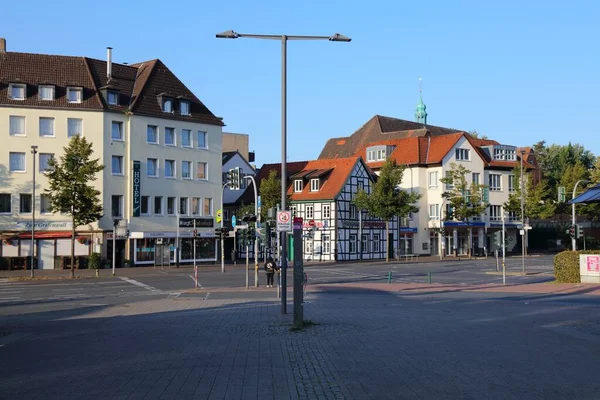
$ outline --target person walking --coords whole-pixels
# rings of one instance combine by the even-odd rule
[[[266,262],[264,266],[266,272],[267,280],[267,287],[273,287],[274,281],[274,275],[277,269],[277,266],[272,257],[269,257]]]

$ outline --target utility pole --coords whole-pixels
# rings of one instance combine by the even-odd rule
[[[35,196],[36,190],[35,192],[36,186],[36,158],[37,150],[38,146],[32,144],[31,148],[31,152],[33,156],[33,175],[32,198],[32,217],[31,240],[31,278],[34,278],[35,244]]]

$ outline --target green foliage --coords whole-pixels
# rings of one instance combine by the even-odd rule
[[[462,165],[451,163],[450,169],[445,177],[439,180],[446,185],[452,185],[452,189],[443,193],[442,197],[446,199],[452,210],[451,213],[444,216],[444,220],[456,220],[463,221],[468,223],[470,218],[477,216],[485,212],[489,204],[482,202],[482,189],[486,186],[474,183],[469,183],[466,177],[472,172]]]
[[[88,261],[88,269],[100,269],[102,268],[104,263],[101,257],[101,253],[93,253],[89,256]]]
[[[389,220],[396,216],[407,216],[411,213],[418,212],[419,208],[415,204],[419,200],[420,195],[411,191],[402,190],[399,186],[402,181],[403,174],[406,167],[399,165],[393,159],[387,159],[381,169],[379,177],[372,187],[371,193],[367,194],[364,190],[359,190],[353,202],[359,209],[365,210],[370,214],[379,218],[386,222],[386,237],[389,237]],[[389,246],[386,246],[386,261],[389,261]]]
[[[236,212],[239,220],[241,221],[241,217],[245,215],[254,215],[255,213],[255,207],[254,203],[246,204],[242,203],[240,207]]]
[[[587,251],[565,251],[558,254],[554,257],[554,269],[556,282],[563,283],[580,283],[581,281],[579,269],[579,255],[584,254],[600,254],[600,251],[589,250]]]
[[[472,130],[468,131],[468,133],[471,137],[481,139],[488,139],[488,136],[486,135],[481,135],[475,130]]]
[[[63,213],[71,216],[74,223],[74,228],[97,221],[102,217],[103,209],[99,191],[89,184],[97,179],[97,174],[103,170],[104,166],[100,164],[99,159],[90,159],[93,153],[92,144],[80,136],[74,136],[70,141],[59,161],[53,157],[48,163],[50,169],[46,174],[50,188],[45,191],[49,198],[49,210],[54,213]]]
[[[261,221],[267,221],[267,213],[269,208],[273,208],[281,203],[281,180],[277,176],[277,171],[272,170],[267,178],[262,180],[260,183],[260,188],[259,193],[261,197]],[[290,199],[288,198],[286,201]]]
[[[70,216],[72,223],[71,252],[71,277],[74,278],[74,265],[75,231],[77,227],[95,222],[102,217],[103,208],[100,196],[101,192],[88,183],[97,180],[97,174],[103,170],[104,166],[100,164],[99,159],[90,159],[93,153],[92,144],[80,136],[74,136],[70,141],[59,160],[51,158],[48,164],[50,169],[46,174],[49,186],[45,191],[49,198],[49,210],[54,213],[62,213]]]
[[[524,191],[525,197],[524,214],[525,218],[538,219],[545,219],[553,216],[556,208],[556,203],[551,200],[551,193],[546,181],[543,180],[534,186],[531,174],[525,174],[524,181]],[[519,216],[521,212],[521,187],[520,183],[521,175],[520,165],[513,170],[514,178],[515,192],[509,195],[509,199],[504,205],[505,209],[510,212],[516,212]]]

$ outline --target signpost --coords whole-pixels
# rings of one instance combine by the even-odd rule
[[[231,223],[233,228],[235,228],[237,224],[236,216],[234,214],[231,218]]]
[[[303,218],[299,217],[293,217],[293,224],[294,248],[293,250],[294,260],[293,285],[294,294],[293,305],[293,325],[298,328],[302,326],[303,322],[303,285],[304,281],[303,260],[303,245],[302,241],[303,223]]]

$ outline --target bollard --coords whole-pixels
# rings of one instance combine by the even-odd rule
[[[388,276],[388,284],[391,284],[392,278],[392,271],[389,271]]]
[[[99,277],[99,269],[96,269],[96,277]]]
[[[430,272],[428,272],[428,283],[431,284],[432,282],[432,273]]]
[[[505,264],[503,261],[502,265],[503,273],[503,285],[506,285],[506,273]]]

